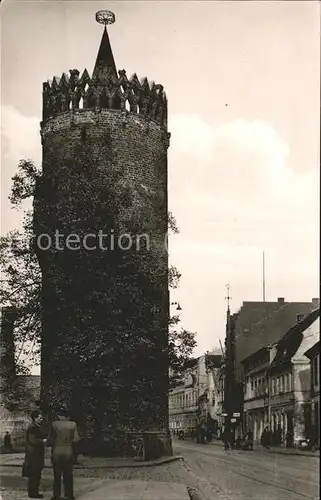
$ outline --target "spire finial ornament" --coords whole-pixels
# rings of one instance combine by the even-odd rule
[[[115,15],[111,11],[105,10],[101,10],[96,13],[96,21],[101,24],[105,25],[112,24],[115,22]]]
[[[107,25],[115,22],[115,16],[112,12],[105,10],[101,10],[96,13],[96,21],[99,23],[104,25],[104,28],[100,46],[97,57],[96,62],[94,69],[93,76],[94,78],[98,77],[101,82],[104,81],[106,85],[106,77],[108,80],[108,75],[110,72],[117,77],[117,72],[114,59],[112,50],[109,38],[107,31]]]

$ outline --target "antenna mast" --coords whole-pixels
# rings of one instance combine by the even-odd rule
[[[265,253],[263,250],[263,302],[265,302]]]
[[[232,298],[229,293],[230,293],[230,288],[231,288],[229,284],[227,284],[226,287],[227,292],[227,296],[225,298],[227,301],[227,312],[230,312],[230,299]]]

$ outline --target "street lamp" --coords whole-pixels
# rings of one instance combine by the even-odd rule
[[[177,310],[179,311],[182,310],[182,309],[179,303],[177,302],[171,302],[170,305],[175,305],[177,306],[176,309]]]

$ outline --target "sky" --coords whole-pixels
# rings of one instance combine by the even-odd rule
[[[319,296],[319,205],[320,63],[320,4],[316,1],[243,2],[159,1],[136,2],[56,1],[15,2],[4,0],[1,7],[1,72],[2,102],[1,125],[2,133],[1,156],[1,234],[21,225],[21,214],[11,209],[8,199],[11,181],[20,159],[31,158],[41,167],[40,125],[42,98],[42,82],[75,68],[92,71],[102,35],[102,26],[95,22],[95,11],[105,8],[114,12],[117,22],[108,28],[117,68],[164,85],[169,105],[169,130],[171,134],[169,153],[169,208],[176,218],[181,233],[170,238],[170,260],[182,274],[180,287],[171,294],[171,300],[180,302],[182,326],[197,333],[197,356],[224,340],[226,312],[226,283],[231,285],[231,311],[237,311],[245,300],[262,301],[262,252],[265,251],[266,301],[273,301],[283,296],[288,301],[308,301]]]

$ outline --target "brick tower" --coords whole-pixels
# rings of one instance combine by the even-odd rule
[[[43,84],[43,119],[41,123],[41,133],[43,152],[43,174],[36,187],[34,207],[34,221],[37,253],[42,272],[43,286],[43,331],[41,368],[43,401],[53,409],[62,403],[71,408],[87,441],[114,441],[126,431],[153,431],[162,435],[167,434],[168,422],[167,390],[168,380],[167,339],[169,307],[168,302],[168,259],[166,245],[167,221],[167,152],[170,135],[167,131],[167,100],[162,86],[144,79],[140,81],[135,74],[128,80],[125,70],[117,71],[106,26],[114,21],[114,14],[100,10],[95,19],[105,25],[92,77],[87,71],[70,70],[70,74]]]

